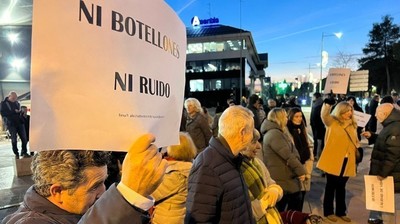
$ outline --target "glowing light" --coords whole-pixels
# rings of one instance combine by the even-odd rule
[[[24,59],[22,59],[14,58],[10,63],[13,69],[14,68],[15,70],[19,70],[25,66],[25,64]]]
[[[12,43],[11,44],[17,43],[19,40],[19,34],[17,33],[8,33],[7,38],[8,36],[8,40]]]
[[[343,34],[342,32],[337,32],[339,33],[334,33],[334,34],[337,38],[342,39],[340,38],[344,35]]]

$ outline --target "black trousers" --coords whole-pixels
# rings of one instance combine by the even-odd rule
[[[280,213],[281,212],[291,210],[302,212],[303,203],[302,198],[302,193],[300,190],[299,192],[291,193],[284,194],[282,198],[278,203],[277,201],[276,207]]]
[[[346,210],[347,210],[345,201],[346,195],[346,191],[345,187],[349,177],[344,177],[343,174],[347,163],[347,159],[346,157],[343,163],[341,172],[339,176],[332,175],[327,173],[326,176],[326,181],[325,192],[323,202],[324,216],[327,216],[335,214],[340,217],[346,215]],[[334,212],[334,200],[336,203],[336,212]]]
[[[8,129],[10,133],[11,137],[12,149],[15,155],[18,155],[17,138],[17,133],[21,140],[21,155],[27,153],[27,139],[26,135],[25,128],[24,124],[17,124],[19,125],[12,126],[8,126]]]

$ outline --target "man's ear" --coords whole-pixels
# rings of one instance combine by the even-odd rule
[[[61,185],[59,184],[52,184],[50,187],[50,196],[48,196],[52,199],[51,201],[55,202],[63,204],[62,203],[62,189],[63,189]]]
[[[243,127],[240,129],[240,133],[239,131],[241,138],[242,142],[245,141],[243,140],[245,135],[246,135],[246,131],[245,127]]]

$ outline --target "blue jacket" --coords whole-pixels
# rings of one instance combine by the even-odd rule
[[[242,224],[255,223],[252,214],[252,210],[247,187],[241,172],[240,168],[242,161],[242,155],[236,157],[233,155],[228,145],[222,137],[216,138],[212,137],[210,141],[209,146],[201,153],[197,157],[193,165],[189,176],[188,193],[186,204],[187,213],[186,211],[185,223],[217,223]]]
[[[1,224],[11,224],[15,223],[20,224],[61,224],[92,223],[100,224],[111,223],[145,223],[148,221],[148,217],[137,209],[129,204],[116,189],[115,185],[112,185],[96,202],[86,213],[83,217],[80,215],[72,214],[61,209],[40,195],[34,190],[33,186],[29,188],[24,197],[24,201],[18,210],[14,213],[4,218]]]

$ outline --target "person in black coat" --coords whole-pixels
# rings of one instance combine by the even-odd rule
[[[249,101],[247,107],[247,108],[252,111],[253,115],[254,123],[255,128],[259,131],[261,126],[261,122],[259,118],[258,111],[259,97],[255,94],[254,94],[250,96],[248,100]]]
[[[219,122],[219,132],[217,138],[212,137],[210,141],[209,146],[196,157],[189,175],[188,184],[188,192],[186,204],[186,209],[185,223],[204,223],[249,224],[255,223],[252,212],[252,209],[247,187],[240,168],[241,166],[243,157],[240,152],[246,150],[253,139],[253,129],[254,131],[253,115],[251,111],[241,106],[231,106],[222,113]]]
[[[368,107],[369,109],[370,110],[366,112],[371,115],[371,117],[367,125],[366,130],[370,131],[375,133],[377,129],[377,120],[375,116],[376,110],[379,104],[379,95],[374,95],[371,100]]]
[[[371,211],[368,223],[383,223],[382,219],[387,223],[395,223],[395,220],[399,220],[400,212],[400,137],[400,111],[394,108],[393,104],[389,103],[384,103],[376,108],[376,115],[377,119],[384,127],[378,135],[369,131],[363,132],[362,135],[368,139],[369,143],[374,145],[371,155],[370,171],[369,175],[376,175],[379,180],[382,180],[389,176],[393,176],[394,180],[396,210],[395,213],[397,217],[394,217],[393,213],[384,213],[384,217],[382,217],[382,213],[377,211]]]
[[[30,121],[30,115],[28,115],[28,108],[25,106],[21,106],[21,119],[23,124],[24,124],[27,142],[29,142],[29,137]]]
[[[27,153],[27,140],[25,127],[23,121],[21,117],[21,110],[19,102],[17,100],[17,93],[12,91],[1,103],[1,114],[4,121],[11,136],[12,149],[15,155],[15,158],[18,159],[20,155],[24,157],[31,157]],[[19,156],[19,150],[17,146],[17,133],[21,140],[21,153]]]
[[[310,118],[310,123],[312,130],[314,142],[314,147],[313,152],[314,156],[318,159],[321,154],[324,147],[325,130],[325,126],[322,121],[321,116],[321,111],[323,103],[322,95],[320,93],[316,92],[313,96],[314,98],[311,111]]]

